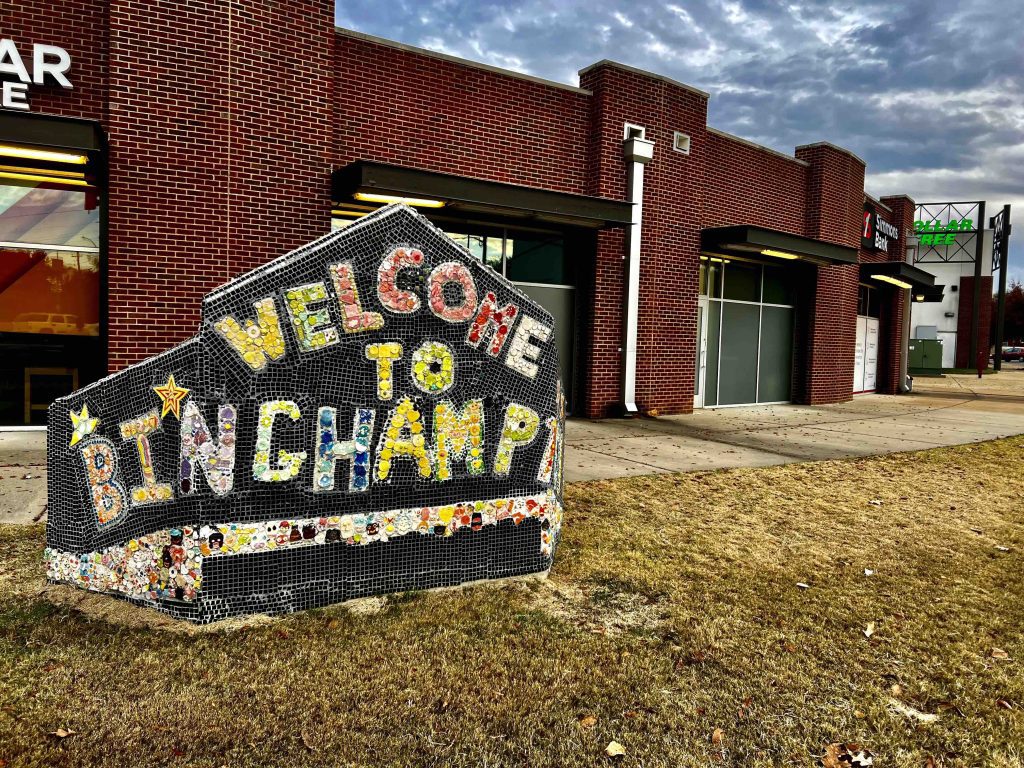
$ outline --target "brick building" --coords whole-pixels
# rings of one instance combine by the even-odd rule
[[[783,401],[830,404],[864,391],[897,392],[905,361],[907,285],[931,284],[931,278],[904,261],[906,234],[913,227],[914,203],[902,196],[872,200],[864,194],[864,161],[824,141],[784,155],[707,126],[708,94],[665,77],[604,60],[581,70],[579,87],[543,80],[333,27],[333,3],[320,0],[280,3],[234,0],[214,4],[115,0],[2,0],[0,61],[0,425],[42,423],[50,400],[74,387],[166,349],[196,332],[200,298],[215,286],[396,198],[411,199],[436,224],[551,310],[559,322],[556,339],[573,412],[593,417],[632,411],[682,414],[696,407]]]

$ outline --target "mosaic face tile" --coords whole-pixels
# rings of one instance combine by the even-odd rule
[[[475,259],[408,207],[390,206],[234,280],[205,297],[197,337],[53,403],[48,433],[49,505],[45,559],[48,578],[126,598],[198,622],[251,612],[284,612],[390,591],[435,587],[548,570],[561,528],[564,415],[551,315]]]

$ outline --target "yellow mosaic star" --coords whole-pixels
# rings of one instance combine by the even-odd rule
[[[100,421],[99,417],[90,417],[87,404],[83,402],[83,406],[79,414],[71,410],[69,414],[73,425],[73,430],[70,442],[68,447],[73,447],[84,438],[94,432]]]
[[[164,385],[152,387],[160,398],[163,404],[161,418],[165,417],[169,413],[173,413],[176,419],[180,419],[180,407],[181,403],[190,390],[178,387],[175,382],[173,374],[170,374],[167,381]]]

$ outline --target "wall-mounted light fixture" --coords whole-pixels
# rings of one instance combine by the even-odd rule
[[[67,163],[82,165],[88,163],[88,157],[83,154],[40,149],[13,145],[0,144],[0,156],[48,162]]]
[[[788,260],[793,260],[801,258],[799,255],[787,252],[770,249],[763,249],[760,254]]]
[[[424,198],[397,196],[383,194],[363,192],[355,192],[354,197],[358,201],[388,204],[391,203],[402,203],[410,206],[432,208],[440,208],[445,206],[445,202],[439,200]]]
[[[83,186],[90,186],[89,182],[82,178],[72,178],[62,175],[45,175],[41,173],[28,173],[0,170],[0,178],[12,179],[13,180],[46,183],[46,182],[64,185]]]
[[[883,281],[904,289],[910,289],[913,287],[911,284],[886,275],[878,274],[874,274],[870,277],[876,280]]]

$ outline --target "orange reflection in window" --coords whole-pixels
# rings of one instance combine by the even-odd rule
[[[94,336],[99,336],[99,255],[95,253],[12,249],[0,249],[0,332]]]

